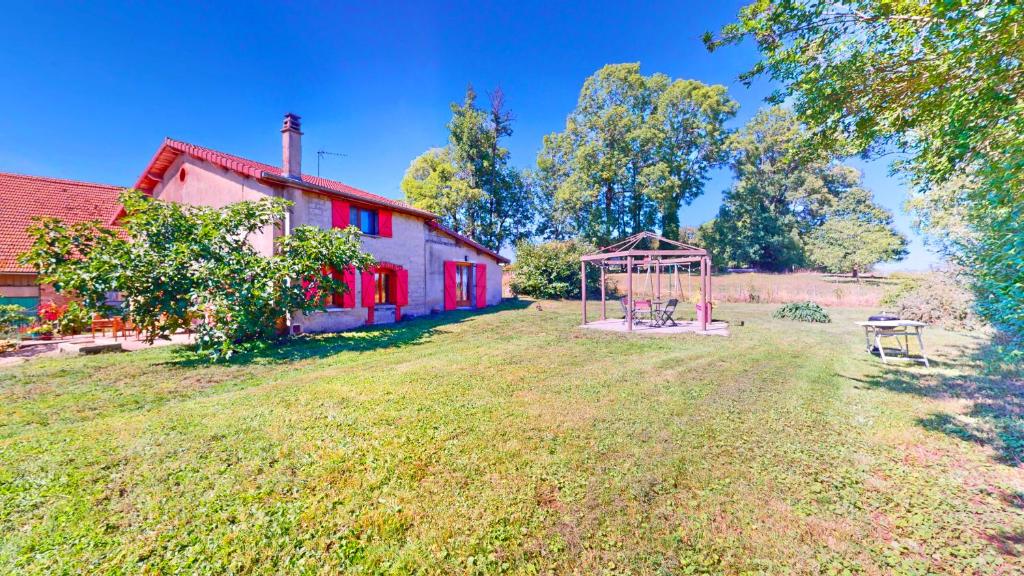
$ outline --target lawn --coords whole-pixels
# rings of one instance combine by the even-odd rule
[[[853,322],[866,310],[833,309],[833,324],[808,325],[770,319],[774,305],[724,304],[715,314],[734,322],[732,337],[642,337],[579,331],[577,303],[513,303],[477,316],[460,313],[402,323],[397,327],[308,340],[226,365],[204,365],[179,348],[74,359],[40,359],[0,371],[0,570],[5,573],[531,573],[976,573],[1009,574],[1024,570],[1024,433],[1020,376],[987,361],[984,338],[933,331],[927,334],[934,367],[884,367],[862,350],[863,338]]]

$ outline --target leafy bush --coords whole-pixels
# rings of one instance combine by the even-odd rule
[[[983,327],[983,322],[974,309],[974,299],[972,293],[955,272],[946,271],[934,273],[918,281],[916,286],[901,293],[895,300],[892,306],[893,311],[904,319],[915,320],[932,324],[951,330],[969,331]]]
[[[56,322],[56,328],[59,333],[63,335],[71,335],[78,334],[82,332],[91,325],[91,313],[83,306],[79,302],[72,301],[63,307],[62,313]]]
[[[921,285],[922,279],[921,275],[913,275],[898,273],[894,273],[889,276],[889,280],[894,281],[896,284],[887,287],[880,300],[880,305],[887,310],[894,309],[901,298],[907,294],[915,290]]]
[[[21,306],[14,304],[9,304],[5,305],[0,305],[0,331],[7,331],[13,328],[29,324],[31,319],[27,310]]]
[[[580,298],[580,257],[595,250],[594,246],[584,242],[570,240],[534,244],[527,242],[520,242],[516,248],[516,257],[510,289],[516,294],[540,298]],[[598,270],[588,271],[587,281],[588,293],[595,293],[600,291],[600,275]]]
[[[825,323],[830,323],[831,319],[827,312],[819,305],[813,302],[806,301],[787,304],[781,307],[773,313],[773,317],[779,319],[787,319],[804,322]]]

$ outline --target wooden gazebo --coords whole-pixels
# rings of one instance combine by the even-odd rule
[[[626,309],[626,331],[633,331],[633,309],[634,295],[633,276],[635,268],[646,267],[649,272],[653,265],[655,278],[654,287],[656,299],[661,297],[661,275],[664,268],[674,265],[700,263],[700,302],[702,313],[700,317],[701,330],[706,331],[710,318],[709,303],[711,299],[711,263],[709,253],[704,249],[664,238],[646,230],[633,235],[621,241],[581,257],[581,292],[583,325],[587,325],[587,303],[586,280],[588,263],[600,266],[601,280],[601,320],[606,320],[606,272],[612,268],[624,269],[626,274],[626,295],[630,304]]]

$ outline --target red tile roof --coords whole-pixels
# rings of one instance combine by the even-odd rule
[[[180,154],[185,154],[255,179],[264,179],[279,183],[281,179],[286,178],[281,167],[271,165],[188,143],[166,138],[164,142],[134,187],[150,193],[164,177],[167,171]],[[500,262],[509,263],[508,259],[473,240],[437,223],[435,214],[414,207],[404,202],[384,197],[352,187],[340,182],[303,173],[302,182],[324,192],[334,192],[375,205],[379,205],[422,217],[431,225],[456,239],[465,243],[482,252],[489,254]]]
[[[117,199],[124,187],[44,177],[5,173],[0,173],[0,272],[33,272],[32,268],[17,264],[17,256],[31,247],[31,240],[27,232],[33,217],[56,217],[67,223],[73,223],[97,220],[106,225],[112,224],[122,209]]]
[[[281,167],[271,165],[188,143],[167,138],[136,184],[136,188],[148,192],[153,190],[179,155],[184,154],[209,162],[217,166],[257,179],[268,177],[285,178]],[[340,182],[303,173],[302,179],[304,183],[365,201],[370,204],[381,205],[402,211],[433,217],[429,212],[414,207],[404,202],[384,197],[352,187]]]

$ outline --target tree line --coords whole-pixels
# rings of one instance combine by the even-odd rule
[[[490,93],[489,108],[480,108],[475,90],[470,86],[462,103],[452,103],[447,145],[429,150],[413,160],[401,184],[408,202],[439,214],[443,223],[497,250],[528,240],[580,241],[589,245],[605,245],[639,231],[653,230],[670,239],[688,241],[709,247],[718,266],[780,271],[800,267],[816,267],[835,272],[862,272],[878,262],[904,257],[907,240],[893,228],[891,213],[874,202],[857,171],[807,146],[810,133],[792,111],[778,107],[764,109],[738,131],[727,126],[739,109],[724,87],[660,74],[643,75],[638,63],[606,65],[584,81],[576,107],[567,116],[564,130],[545,136],[533,169],[515,169],[502,140],[512,135],[512,118],[501,90]],[[680,211],[703,193],[712,169],[729,166],[735,178],[716,217],[693,231],[680,228]]]

